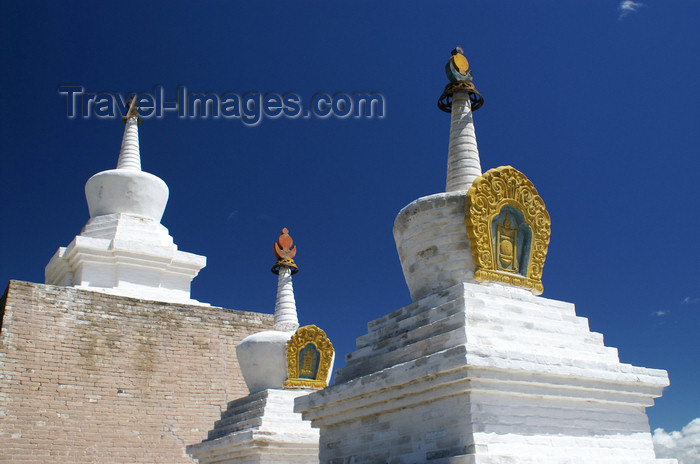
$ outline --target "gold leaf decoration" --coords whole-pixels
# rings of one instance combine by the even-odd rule
[[[475,269],[474,278],[479,281],[494,281],[532,289],[535,294],[543,293],[542,273],[551,233],[551,220],[543,201],[531,181],[523,174],[511,166],[502,166],[488,171],[475,180],[467,193],[465,218]],[[532,233],[528,263],[521,275],[498,270],[492,227],[492,223],[506,205],[520,212]]]
[[[323,330],[314,325],[299,327],[287,344],[287,349],[288,378],[284,384],[285,387],[302,388],[306,387],[315,388],[324,388],[328,385],[327,382],[329,372],[335,349]],[[302,349],[306,347],[309,343],[313,344],[320,354],[319,364],[316,377],[315,379],[300,378],[299,354]]]

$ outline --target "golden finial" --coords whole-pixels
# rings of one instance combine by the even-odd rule
[[[461,47],[457,47],[451,51],[451,56],[446,64],[445,69],[449,82],[438,101],[438,107],[443,111],[451,113],[452,105],[452,97],[455,92],[466,92],[469,96],[471,110],[475,111],[483,105],[484,99],[474,86],[472,72],[469,68],[469,64]]]
[[[129,108],[126,115],[122,117],[122,121],[126,124],[130,119],[135,118],[137,119],[137,124],[141,125],[142,119],[138,112],[138,101],[136,95],[131,97],[128,103]]]
[[[296,246],[293,246],[293,241],[291,237],[288,233],[288,229],[283,227],[280,236],[273,246],[274,255],[278,258],[277,261],[271,270],[274,274],[279,274],[279,271],[282,266],[289,267],[292,274],[296,274],[299,270],[293,259],[296,254]]]
[[[468,73],[469,67],[469,62],[463,54],[464,53],[461,47],[456,47],[451,53],[451,57],[446,65],[446,73],[450,82],[467,81],[472,82],[472,74],[470,70]]]

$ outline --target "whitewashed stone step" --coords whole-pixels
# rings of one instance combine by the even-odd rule
[[[557,317],[557,314],[553,314],[542,311],[531,311],[527,313],[516,311],[512,308],[494,307],[489,307],[489,311],[484,311],[479,308],[467,306],[465,310],[475,321],[486,321],[500,324],[506,326],[511,325],[515,326],[517,325],[528,328],[542,328],[542,330],[558,330],[570,333],[581,333],[581,331],[588,332],[589,330],[588,318],[578,317]]]
[[[561,317],[543,312],[530,312],[529,316],[524,316],[522,311],[510,311],[491,309],[487,314],[467,306],[468,322],[469,327],[478,328],[481,324],[485,324],[497,331],[499,326],[505,331],[510,328],[514,330],[526,329],[541,332],[546,332],[569,335],[584,339],[588,342],[604,343],[602,335],[589,332],[587,318],[565,316]],[[382,344],[386,338],[399,336],[460,311],[469,303],[460,297],[444,304],[413,315],[401,311],[395,318],[384,320],[381,324],[372,326],[369,333],[360,337],[356,340],[357,352],[353,357],[361,356],[362,349],[372,345]]]
[[[615,363],[619,362],[618,352],[616,348],[607,347],[602,344],[588,342],[584,339],[577,339],[569,336],[552,333],[543,333],[539,335],[535,332],[526,333],[502,332],[495,330],[487,330],[483,329],[477,330],[467,330],[469,343],[489,347],[493,347],[511,351],[519,351],[525,353],[541,354],[553,357],[559,357],[575,359],[588,359]]]
[[[224,416],[219,420],[215,422],[215,429],[236,427],[239,423],[243,428],[245,424],[259,416],[260,411],[264,409],[266,402],[262,402],[257,408],[238,412]]]
[[[499,304],[489,303],[489,310],[485,312],[481,311],[485,304],[485,300],[473,296],[469,297],[457,291],[462,286],[458,285],[450,288],[436,305],[431,305],[422,309],[415,303],[393,312],[388,315],[370,322],[368,326],[369,333],[361,338],[358,342],[361,346],[372,342],[373,338],[387,330],[392,331],[394,326],[402,327],[417,324],[428,314],[433,311],[450,311],[451,306],[460,306],[470,313],[481,313],[485,317],[491,317],[507,321],[511,319],[533,322],[540,322],[544,325],[550,324],[574,327],[589,330],[588,322],[586,318],[576,316],[573,304],[553,304],[550,299],[536,302],[518,301],[512,301],[505,298],[496,298]]]
[[[401,330],[394,333],[388,333],[383,337],[377,340],[374,344],[366,346],[346,355],[347,363],[351,363],[366,357],[393,351],[429,338],[464,327],[466,322],[466,315],[462,312],[456,312],[445,317],[423,325],[414,326],[409,330]]]
[[[381,354],[361,359],[356,362],[348,363],[345,367],[340,369],[335,372],[336,383],[344,382],[350,379],[392,366],[410,361],[443,351],[448,346],[455,346],[466,342],[466,334],[462,327],[430,338],[418,341],[404,347],[404,349],[391,351]]]
[[[308,394],[309,390],[284,390],[268,389],[229,403],[221,421],[216,423],[207,440],[187,447],[187,452],[201,464],[247,463],[252,464],[318,464],[318,430],[312,429],[309,422],[303,421],[300,414],[294,413],[293,408],[295,399]]]
[[[566,464],[676,464],[674,460],[656,460],[654,454],[645,410],[669,383],[666,372],[619,363],[616,349],[604,346],[602,335],[590,331],[587,319],[576,316],[573,304],[537,298],[521,290],[465,282],[430,296],[368,324],[369,333],[357,340],[358,349],[348,357],[347,365],[337,373],[335,385],[297,400],[294,408],[321,430],[320,459],[323,464],[371,463]]]
[[[368,359],[398,349],[405,349],[420,341],[466,325],[465,330],[470,334],[468,338],[471,344],[477,344],[509,350],[518,350],[529,353],[577,359],[602,360],[609,362],[618,362],[617,349],[603,346],[602,335],[590,332],[581,325],[574,327],[548,325],[544,326],[521,320],[511,321],[504,317],[501,324],[490,317],[468,312],[465,324],[464,313],[454,312],[452,306],[444,305],[425,312],[428,316],[418,315],[402,320],[408,326],[401,329],[399,324],[383,326],[384,332],[393,327],[394,332],[385,332],[383,338],[377,338],[373,345],[365,345],[354,352],[346,355],[348,369],[344,372],[355,371],[359,363],[366,363]],[[444,314],[443,309],[453,314],[423,326],[414,323],[420,316],[420,320],[431,320],[430,314]],[[392,359],[405,361],[412,357],[408,354],[398,355]],[[386,366],[386,362],[378,361],[378,366]],[[475,320],[488,322],[475,323]],[[340,378],[344,378],[345,374],[341,373]]]
[[[368,330],[371,332],[385,325],[411,317],[421,313],[430,308],[434,308],[445,304],[449,304],[453,301],[463,296],[463,285],[455,285],[445,290],[431,295],[420,300],[398,309],[384,316],[368,322]]]
[[[210,440],[216,439],[226,435],[244,430],[255,428],[259,428],[262,424],[262,418],[258,417],[250,417],[245,420],[239,420],[227,425],[223,425],[217,422],[212,430],[208,431],[207,439]]]
[[[468,312],[467,315],[467,322],[469,329],[477,331],[481,330],[496,331],[507,333],[543,333],[549,335],[560,335],[580,340],[582,342],[593,344],[601,345],[605,342],[602,334],[589,331],[587,326],[568,324],[555,324],[535,321],[517,318],[508,318],[503,315],[496,314],[490,315]]]
[[[539,330],[536,328],[517,328],[509,327],[497,324],[491,324],[477,325],[467,324],[466,329],[470,335],[486,340],[491,339],[503,341],[512,341],[521,345],[527,344],[546,345],[553,347],[566,347],[570,349],[592,352],[605,353],[607,349],[616,351],[616,349],[605,347],[599,334],[588,332],[583,332],[573,333],[558,331],[553,328],[549,330]]]
[[[360,348],[346,356],[348,363],[369,356],[405,346],[430,336],[440,334],[447,330],[455,328],[455,324],[462,323],[473,337],[490,346],[521,342],[518,346],[524,346],[525,351],[531,351],[528,346],[541,346],[567,349],[566,354],[579,353],[585,357],[588,352],[602,355],[611,360],[617,360],[617,349],[604,346],[602,334],[590,332],[580,327],[571,327],[566,325],[538,324],[524,320],[509,320],[505,317],[498,319],[476,313],[467,312],[467,321],[449,306],[443,306],[426,311],[427,315],[419,320],[428,321],[433,320],[437,314],[442,315],[446,312],[449,316],[426,325],[414,324],[417,316],[403,320],[412,322],[402,329],[401,324],[383,327],[385,332],[381,338],[375,335],[373,344],[369,345],[369,337],[363,338]],[[387,331],[393,329],[392,333]]]
[[[587,457],[555,457],[543,455],[535,456],[525,456],[517,454],[513,455],[490,456],[476,455],[471,455],[455,456],[447,458],[430,460],[430,464],[678,464],[678,460],[672,459],[636,458],[604,457],[595,456],[595,458]],[[405,464],[409,464],[413,463],[417,464],[426,462],[424,460],[405,461]]]
[[[408,314],[402,313],[403,318],[398,318],[387,320],[385,324],[374,326],[370,329],[370,332],[357,338],[356,345],[358,349],[371,345],[388,336],[395,336],[409,331],[463,311],[463,307],[461,303],[461,298],[458,298],[433,308],[409,316]]]

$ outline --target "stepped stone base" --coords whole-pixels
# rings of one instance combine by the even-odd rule
[[[80,233],[67,247],[60,247],[45,268],[45,282],[51,285],[70,286],[91,291],[164,302],[209,305],[190,298],[190,282],[206,264],[206,257],[180,251],[165,227],[153,219],[121,213],[115,213],[91,218]]]
[[[430,461],[431,464],[678,464],[678,461],[674,459],[630,459],[590,457],[566,458],[552,458],[544,456],[539,456],[535,458],[524,458],[520,456],[496,456],[486,457],[470,455],[467,455]]]
[[[303,421],[300,414],[293,412],[294,400],[299,397],[307,395],[311,390],[284,390],[268,389],[231,402],[208,435],[207,441],[187,447],[187,452],[202,464],[274,464],[318,464],[318,430],[311,428],[309,421]]]
[[[570,464],[578,463],[641,464],[675,463],[675,460],[656,460],[645,410],[668,384],[667,372],[619,363],[616,349],[605,347],[600,334],[590,332],[586,318],[577,317],[573,304],[536,297],[526,290],[498,285],[462,283],[431,295],[368,324],[370,333],[357,339],[357,350],[347,356],[346,366],[336,372],[336,385],[296,400],[296,410],[320,430],[319,456],[321,464],[370,463]]]

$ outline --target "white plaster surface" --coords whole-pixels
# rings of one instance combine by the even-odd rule
[[[286,345],[290,338],[294,335],[294,331],[280,331],[275,330],[260,332],[250,335],[241,341],[236,348],[237,356],[245,382],[251,394],[268,389],[282,389],[288,377],[288,370],[286,354]]]
[[[66,247],[60,247],[45,268],[45,283],[54,285],[71,286],[87,290],[151,300],[192,304],[204,304],[190,298],[190,285],[192,280],[206,264],[206,257],[179,251],[165,228],[153,219],[119,213],[95,217],[88,222],[82,232]]]
[[[91,218],[107,214],[124,213],[149,218],[160,222],[166,206],[169,194],[169,190],[165,182],[152,174],[140,171],[121,169],[116,169],[101,172],[92,176],[85,185],[85,192]]]
[[[91,217],[81,232],[67,247],[60,247],[45,268],[45,283],[55,285],[72,286],[87,290],[158,301],[192,304],[204,304],[190,298],[190,282],[206,264],[206,257],[179,251],[168,231],[160,222],[168,200],[168,187],[160,178],[140,170],[140,156],[136,117],[127,122],[120,152],[117,168],[96,174],[87,181],[85,191]]]
[[[288,368],[286,352],[286,345],[299,326],[292,282],[291,269],[286,266],[281,266],[279,271],[273,330],[256,333],[244,338],[236,348],[239,364],[250,393],[254,393],[269,389],[282,389],[288,377]]]
[[[448,288],[461,282],[474,282],[474,268],[465,221],[466,193],[460,192],[441,193],[419,198],[402,209],[398,214],[394,222],[393,233],[406,282],[413,300],[415,301],[431,293]]]
[[[138,126],[138,118],[132,117],[127,120],[121,146],[117,165],[117,169],[124,169],[141,171],[140,149],[139,145]]]
[[[292,281],[291,270],[288,266],[281,266],[278,275],[278,284],[274,317],[274,329],[284,331],[295,331],[299,326]]]
[[[86,184],[85,191],[91,218],[107,214],[122,213],[150,218],[160,222],[168,200],[169,192],[168,188],[164,181],[150,173],[141,171],[141,166],[137,118],[130,118],[126,124],[116,169],[101,172],[91,177]]]
[[[320,463],[370,463],[377,462],[408,463],[441,462],[531,464],[599,463],[610,464],[672,463],[676,461],[655,459],[645,410],[668,384],[667,372],[620,363],[615,349],[604,346],[602,335],[589,331],[587,319],[576,316],[573,304],[533,296],[529,291],[497,284],[461,283],[430,295],[368,324],[370,333],[357,339],[357,350],[347,356],[346,366],[336,372],[336,385],[296,400],[296,410],[320,429]]]
[[[209,434],[208,439],[198,444],[187,446],[187,452],[202,464],[318,464],[318,430],[311,428],[309,421],[303,421],[300,414],[293,412],[294,399],[309,393],[305,390],[280,390],[268,389],[231,402]]]
[[[468,93],[464,91],[456,92],[453,96],[448,157],[448,163],[446,187],[446,192],[461,191],[467,192],[474,180],[482,174],[471,108]]]

